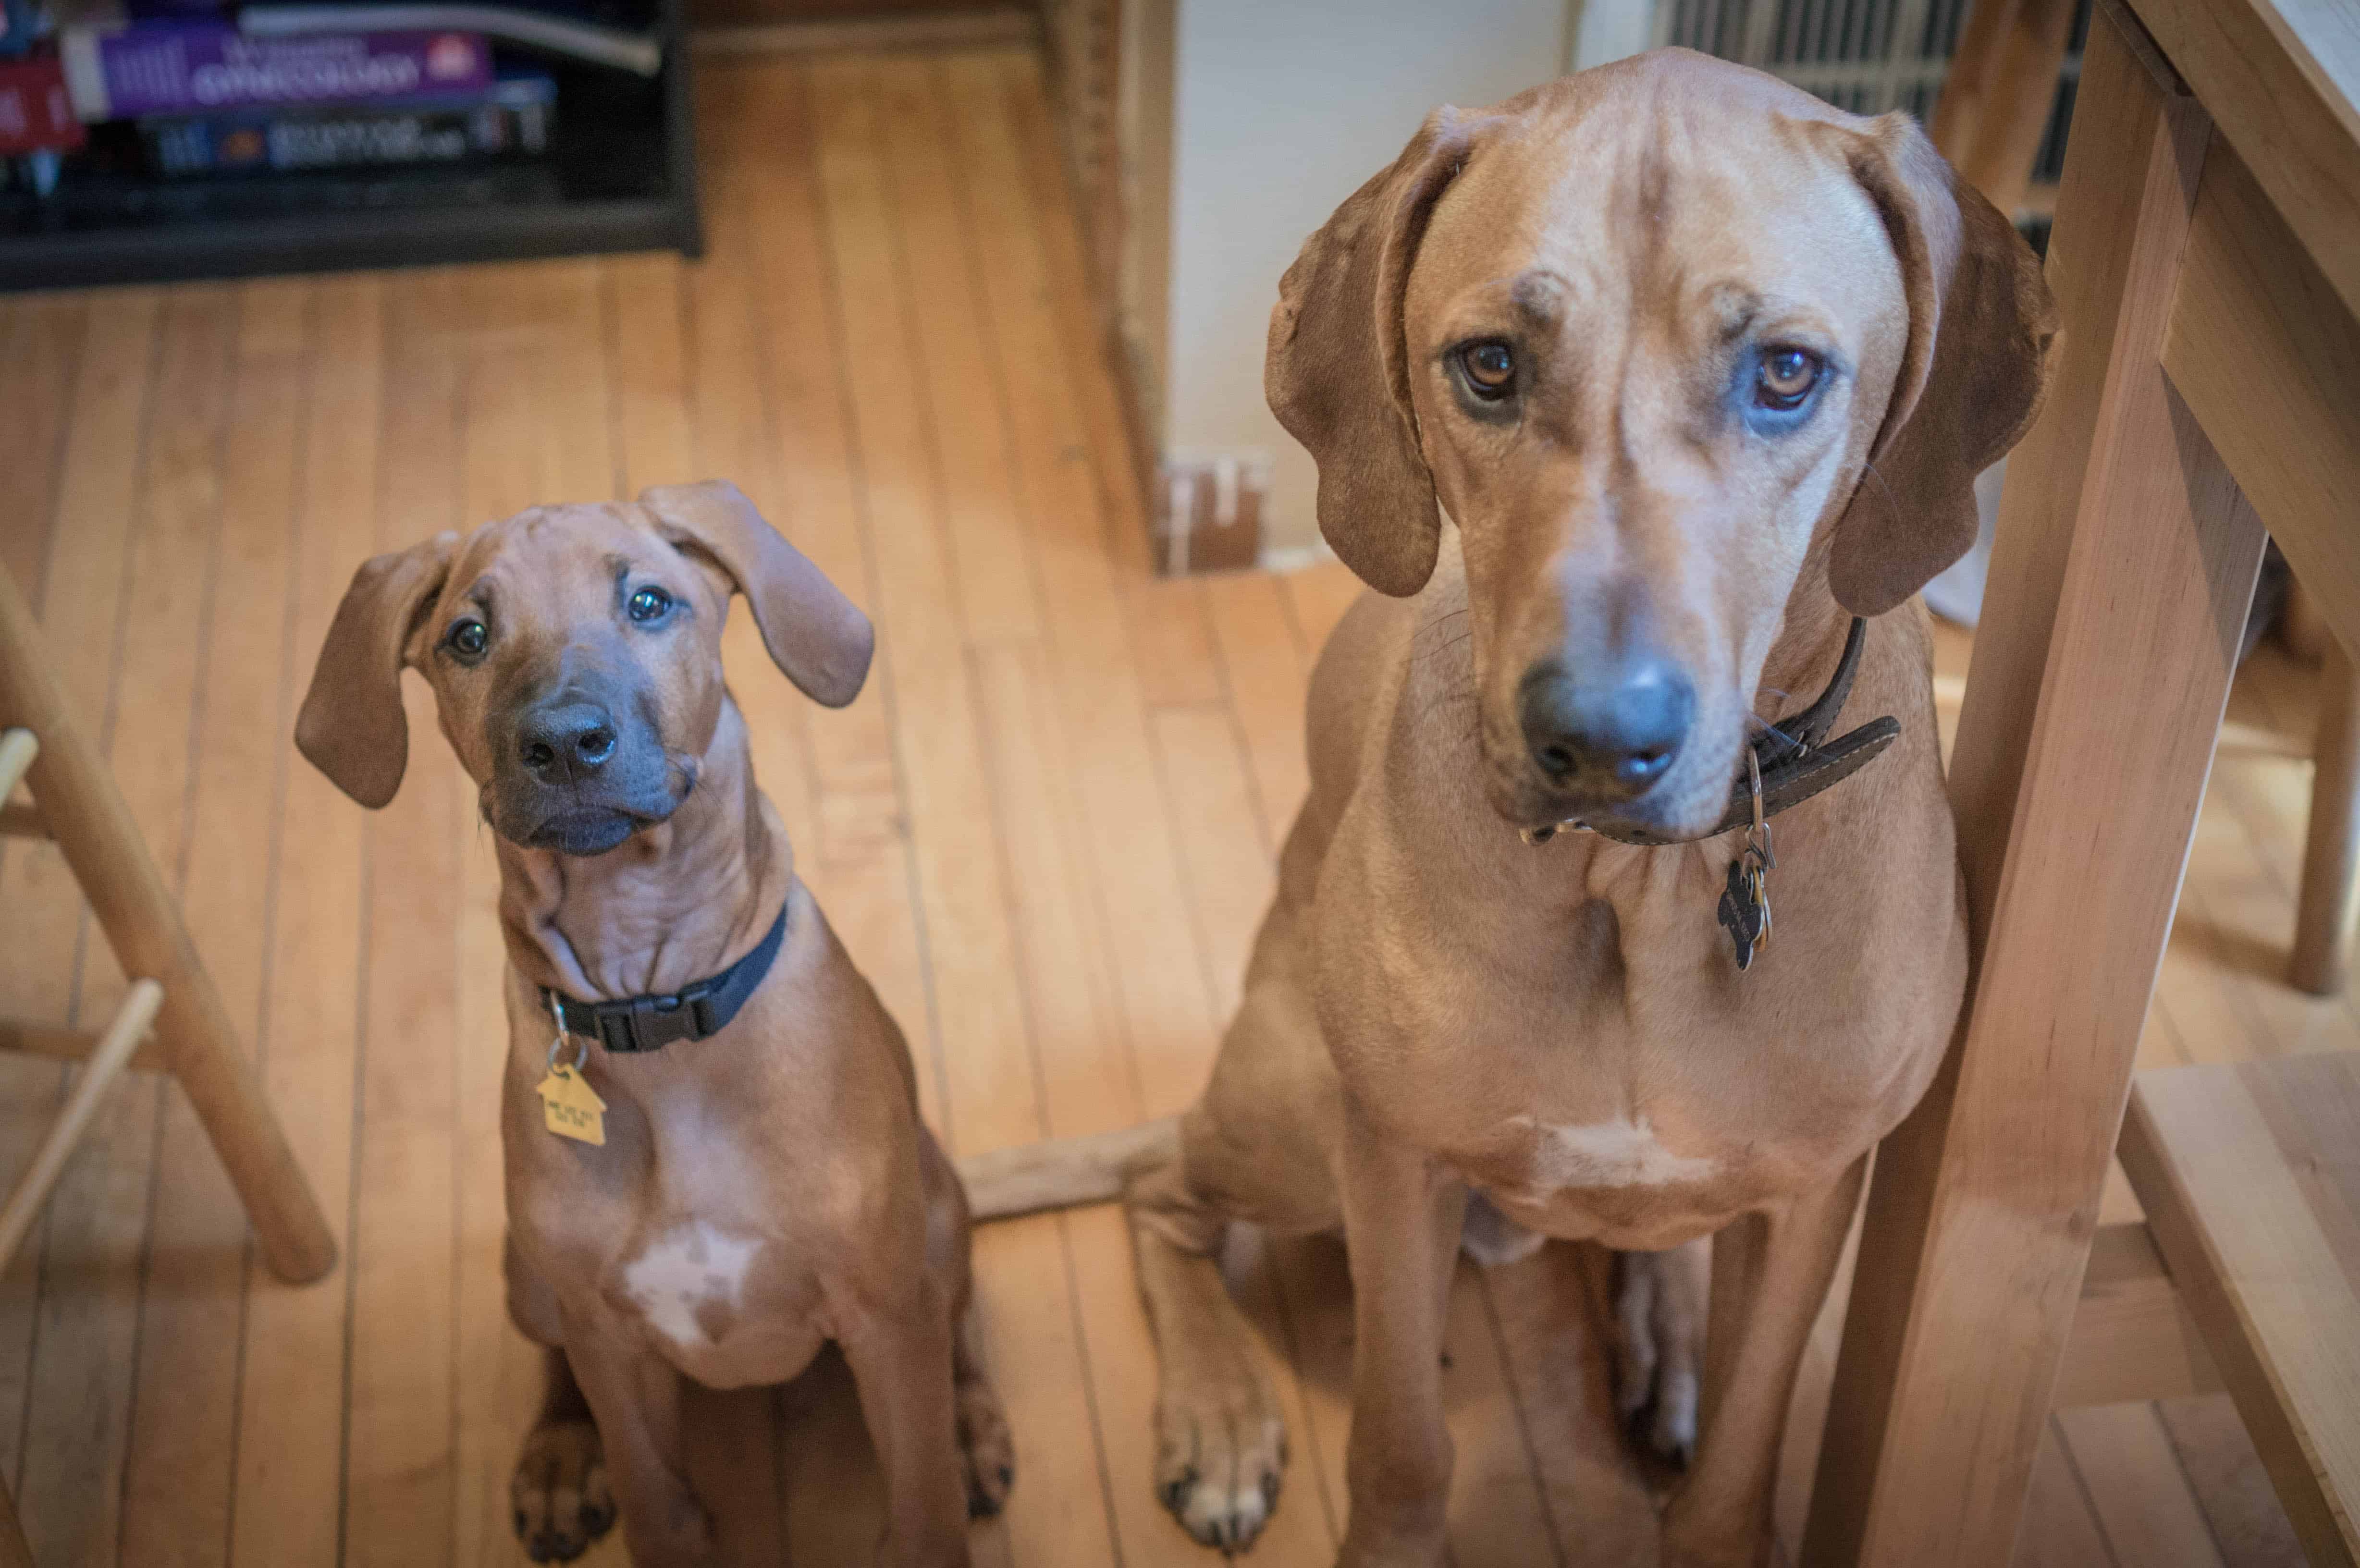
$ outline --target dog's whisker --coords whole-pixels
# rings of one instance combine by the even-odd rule
[[[1434,627],[1469,615],[1472,606],[1460,606],[1459,608],[1444,613],[1420,624],[1413,632],[1414,637]]]
[[[1415,659],[1422,659],[1437,656],[1460,645],[1470,639],[1473,634],[1470,630],[1447,641],[1433,646],[1415,655]]]

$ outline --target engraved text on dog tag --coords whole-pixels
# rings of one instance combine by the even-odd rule
[[[545,1126],[551,1133],[596,1146],[604,1145],[603,1116],[605,1103],[577,1072],[568,1065],[553,1066],[536,1088],[543,1104]]]

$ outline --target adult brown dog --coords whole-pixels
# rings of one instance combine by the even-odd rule
[[[840,707],[861,689],[873,645],[869,622],[729,484],[650,489],[636,505],[545,506],[365,563],[335,615],[297,725],[302,753],[365,807],[392,799],[407,760],[400,670],[420,670],[497,838],[511,1045],[502,1094],[509,1311],[519,1330],[549,1350],[549,1394],[512,1484],[519,1533],[536,1561],[576,1557],[620,1513],[633,1559],[644,1568],[712,1562],[729,1498],[695,1496],[687,1477],[683,1378],[721,1389],[786,1382],[832,1339],[849,1363],[888,1484],[885,1563],[964,1565],[968,1512],[996,1510],[1010,1484],[1012,1452],[1000,1411],[965,1343],[968,1213],[955,1172],[919,1118],[907,1043],[799,880],[779,818],[753,779],[745,724],[724,682],[719,639],[733,592],[745,594],[773,661],[814,701]],[[628,1054],[556,1034],[545,992],[582,1002],[675,993],[758,951],[782,917],[784,939],[758,985],[716,1033]],[[605,1102],[602,1146],[554,1135],[535,1086],[579,1053],[581,1075]]]
[[[1007,1212],[1127,1183],[1141,1281],[1162,1355],[1161,1481],[1173,1509],[1199,1539],[1233,1550],[1251,1541],[1276,1497],[1284,1435],[1212,1258],[1229,1221],[1346,1235],[1357,1302],[1346,1565],[1428,1568],[1441,1559],[1450,1458],[1437,1365],[1449,1269],[1464,1234],[1509,1247],[1523,1231],[1653,1251],[1715,1234],[1699,1452],[1664,1522],[1667,1563],[1765,1563],[1775,1457],[1799,1356],[1854,1210],[1867,1151],[1918,1100],[1949,1040],[1966,976],[1966,933],[1930,692],[1928,630],[1908,596],[1972,540],[1972,482],[2030,422],[2048,367],[2054,310],[2035,260],[2004,218],[1957,180],[1907,116],[1853,117],[1766,76],[1686,51],[1663,51],[1555,82],[1482,112],[1441,111],[1309,241],[1282,283],[1266,362],[1271,406],[1317,461],[1322,532],[1372,588],[1329,638],[1310,686],[1310,785],[1212,1082],[1175,1134],[1040,1148],[970,1166],[978,1214]],[[1740,842],[1717,834],[1753,735],[1830,686],[1854,615],[1873,617],[1843,722],[1896,715],[1901,737],[1867,768],[1775,820],[1775,944],[1743,974],[1715,914]],[[1568,819],[1677,843],[1645,848],[1582,831],[1525,840]],[[1664,1264],[1636,1258],[1637,1323]]]

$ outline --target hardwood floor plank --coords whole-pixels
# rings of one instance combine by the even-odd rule
[[[184,912],[208,971],[253,1052],[265,1018],[286,732],[293,720],[290,528],[296,513],[303,396],[310,369],[311,288],[308,282],[273,280],[242,286],[220,487],[219,544],[198,707]],[[220,1564],[229,1550],[247,1227],[240,1202],[183,1093],[167,1085],[141,1307],[120,1558],[142,1564]]]
[[[230,1558],[234,1564],[335,1563],[339,1548],[352,1255],[349,1245],[366,883],[364,811],[291,750],[291,713],[273,732],[284,790],[268,990],[260,1036],[264,1083],[341,1247],[339,1272],[311,1287],[288,1286],[249,1258]],[[377,461],[386,359],[384,286],[375,276],[326,279],[316,287],[313,363],[302,409],[300,494],[286,536],[291,579],[291,694],[299,702],[333,614],[355,568],[377,550]]]
[[[1224,706],[1163,709],[1153,716],[1164,795],[1178,831],[1203,979],[1218,1017],[1233,1017],[1240,999],[1246,966],[1261,920],[1276,888],[1275,860],[1230,711]]]
[[[1570,1559],[1549,1518],[1547,1503],[1537,1478],[1536,1461],[1522,1422],[1501,1344],[1476,1266],[1461,1258],[1451,1289],[1445,1330],[1443,1386],[1446,1417],[1456,1450],[1448,1528],[1455,1568],[1519,1568],[1537,1563],[1567,1563]]]
[[[1328,559],[1279,577],[1306,657],[1306,667],[1314,662],[1338,621],[1364,591],[1363,584],[1339,561]]]
[[[1303,718],[1310,663],[1298,641],[1277,578],[1262,572],[1218,574],[1206,579],[1207,595],[1229,695],[1250,760],[1254,790],[1272,844],[1282,839],[1308,789]]]
[[[2057,1421],[2053,1417],[2047,1426],[2034,1464],[2026,1512],[2013,1561],[2014,1568],[2140,1568],[2133,1560],[2118,1559],[2107,1544],[2080,1479],[2065,1452]]]
[[[890,663],[929,967],[944,1030],[947,1088],[943,1129],[953,1150],[983,1150],[1041,1137],[1043,1114],[1018,963],[973,691],[944,533],[947,495],[923,408],[895,384],[855,376],[850,389],[880,612],[897,630],[880,656]],[[1082,1500],[1101,1494],[1095,1446],[1074,1440],[1092,1429],[1082,1347],[1066,1290],[1043,1300],[1043,1280],[1071,1280],[1061,1222],[1054,1218],[982,1232],[976,1249],[978,1310],[987,1366],[1029,1369],[1009,1399],[1031,1416],[1017,1426],[1021,1483],[1000,1522],[1016,1561],[1100,1560],[1112,1554],[1104,1508]],[[813,114],[841,322],[880,364],[915,364],[907,267],[884,205],[884,154],[869,62],[845,56],[810,66]],[[1095,1538],[1098,1559],[1076,1542]]]
[[[129,538],[163,315],[158,293],[142,289],[109,297],[112,309],[93,312],[71,389],[49,528],[48,584],[39,585],[42,624],[59,655],[53,669],[91,741],[104,745],[107,702],[115,678]],[[0,950],[13,956],[0,970],[0,1007],[11,1015],[61,1024],[69,1020],[83,903],[55,845],[11,839],[0,844]],[[45,1218],[0,1276],[0,1477],[21,1486],[27,1404],[32,1379]],[[0,1062],[0,1160],[19,1170],[52,1116],[65,1074],[56,1064],[27,1061]]]
[[[962,624],[970,646],[1038,637],[1043,627],[1026,531],[1020,520],[1008,419],[1008,390],[999,374],[1000,354],[978,291],[974,257],[956,197],[939,90],[929,60],[922,55],[881,57],[870,71],[890,209],[896,221],[916,362],[910,366],[913,393],[928,402],[934,452],[942,485],[945,545]]]
[[[1111,430],[1099,416],[1116,406],[1111,383],[1095,354],[1075,350],[1096,336],[1076,334],[1081,292],[1060,292],[1060,268],[1073,261],[1074,217],[1060,179],[1042,180],[1010,103],[1007,57],[979,50],[939,59],[935,70],[949,100],[961,198],[1007,386],[1010,424],[1036,554],[1049,654],[1065,733],[1076,739],[1072,764],[1086,862],[1097,884],[1096,914],[1111,954],[1119,1022],[1152,1116],[1181,1110],[1201,1088],[1219,1024],[1196,977],[1171,961],[1175,933],[1186,930],[1186,910],[1170,826],[1142,804],[1142,781],[1154,777],[1144,702],[1125,619],[1125,583],[1143,580],[1143,554],[1129,557],[1109,544],[1130,528],[1113,518],[1135,501],[1119,457],[1119,417]]]
[[[1609,1258],[1601,1248],[1553,1242],[1520,1262],[1480,1271],[1534,1461],[1562,1561],[1604,1565],[1651,1564],[1659,1552],[1657,1516],[1644,1475],[1614,1410],[1607,1312]]]
[[[617,494],[631,497],[653,485],[683,483],[709,476],[697,471],[695,441],[689,423],[689,376],[683,325],[684,302],[681,259],[669,252],[617,256],[603,264],[609,343],[606,359],[615,378],[613,435]]]
[[[0,408],[10,409],[10,418],[0,428],[0,474],[9,475],[10,517],[0,528],[0,569],[12,574],[37,615],[40,612],[70,416],[92,306],[80,296],[23,297],[0,305]]]
[[[137,1346],[140,1265],[150,1215],[160,1088],[144,1074],[123,1082],[102,1106],[50,1199],[18,1508],[37,1560],[58,1564],[115,1563],[120,1555],[124,1472]],[[169,885],[185,893],[192,746],[221,518],[222,450],[238,316],[236,292],[221,285],[175,289],[168,305],[129,550],[121,648],[105,746],[114,776]],[[82,942],[77,1018],[95,1021],[110,1015],[123,993],[122,971],[93,924]]]
[[[460,869],[452,830],[462,776],[435,727],[432,699],[421,681],[403,682],[410,735],[409,772],[392,803],[368,820],[360,1103],[349,1261],[352,1287],[342,1561],[349,1568],[430,1562],[448,1552],[454,1528],[453,1410],[457,1022],[458,982],[452,935],[460,923]],[[377,545],[396,550],[460,522],[457,428],[464,369],[464,296],[455,272],[422,272],[388,280],[388,351]]]
[[[2228,1568],[2301,1568],[2308,1560],[2229,1394],[2220,1393],[2157,1401],[2158,1414]]]
[[[2130,1568],[2219,1568],[2223,1561],[2204,1519],[2178,1465],[2152,1401],[2077,1408],[2059,1412],[2053,1422],[2070,1454],[2117,1563]]]
[[[1139,672],[1142,700],[1150,707],[1212,703],[1224,700],[1201,578],[1186,576],[1175,578],[1137,578],[1126,582],[1134,655]]]
[[[862,457],[850,420],[844,332],[833,299],[833,257],[819,186],[806,76],[799,65],[719,72],[759,80],[732,100],[744,106],[743,134],[755,145],[777,149],[775,158],[746,159],[735,172],[745,192],[744,239],[749,250],[748,282],[777,478],[768,496],[749,491],[769,518],[877,621],[880,652],[861,698],[845,711],[816,710],[770,670],[771,690],[800,716],[812,806],[808,837],[796,845],[799,867],[852,954],[907,1035],[918,1067],[921,1111],[930,1125],[941,1128],[947,1073],[924,965],[908,833],[909,807],[895,738],[890,626],[880,619],[877,574],[865,525]],[[716,247],[735,234],[721,219],[715,231]]]

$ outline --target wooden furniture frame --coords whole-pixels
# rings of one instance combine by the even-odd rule
[[[290,1283],[314,1280],[333,1269],[337,1250],[325,1219],[239,1046],[233,1025],[110,771],[68,715],[63,696],[40,657],[39,628],[8,574],[0,572],[0,800],[3,803],[21,775],[31,789],[34,808],[0,814],[0,833],[54,839],[134,986],[109,1029],[96,1033],[0,1019],[0,1047],[87,1063],[30,1172],[39,1190],[22,1185],[0,1213],[0,1267],[22,1236],[110,1079],[126,1066],[170,1071],[185,1090],[246,1206],[268,1266]],[[151,1019],[157,1040],[144,1046]]]
[[[2120,1157],[2180,1299],[2201,1331],[2309,1561],[2318,1568],[2355,1568],[2360,1555],[2360,1051],[2336,1051],[2232,1064],[2204,1063],[2139,1073],[2121,1137]]]
[[[1999,1565],[2010,1560],[2038,1442],[2056,1391],[2147,1003],[2169,929],[2267,525],[2346,649],[2360,646],[2360,531],[2349,526],[2360,470],[2360,32],[2350,8],[2282,9],[2267,0],[2103,0],[2088,44],[2049,268],[2067,331],[2049,405],[2013,462],[1950,776],[1976,958],[1973,988],[1951,1056],[1926,1100],[1879,1151],[1802,1556],[1808,1564]]]

